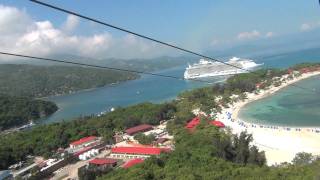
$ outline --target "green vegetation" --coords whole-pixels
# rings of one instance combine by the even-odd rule
[[[87,166],[89,167],[84,166],[79,168],[78,171],[78,176],[79,180],[93,180],[96,178],[94,177],[101,176],[109,172],[113,170],[112,169],[111,167],[104,168],[106,169],[101,169],[91,165]]]
[[[4,95],[0,95],[0,130],[2,130],[16,126],[22,125],[28,123],[32,120],[35,121],[39,119],[40,118],[45,117],[52,114],[53,113],[58,109],[56,105],[54,103],[41,100],[33,100],[29,98],[23,97],[16,97]]]
[[[71,66],[44,66],[22,65],[4,64],[6,65],[0,65],[0,93],[15,96],[40,97],[63,94],[85,89],[100,87],[113,83],[117,83],[123,81],[135,79],[139,77],[137,74],[104,69],[90,68]]]
[[[107,141],[112,142],[114,132],[121,130],[143,123],[155,125],[159,124],[160,120],[167,119],[171,117],[175,111],[174,107],[170,104],[162,104],[160,105],[148,103],[144,103],[125,108],[119,108],[112,112],[102,117],[85,117],[69,122],[64,122],[37,126],[32,129],[33,130],[14,133],[6,135],[0,136],[0,169],[5,169],[10,165],[22,160],[24,160],[27,155],[42,155],[47,157],[55,153],[56,150],[60,147],[68,147],[70,142],[86,136],[93,135],[101,136]]]
[[[301,63],[296,65],[295,65],[290,69],[299,70],[305,68],[312,68],[310,69],[319,68],[320,66],[320,64],[318,63]]]
[[[286,164],[275,167],[268,167],[264,165],[265,161],[263,152],[259,152],[254,146],[250,148],[248,144],[251,140],[250,135],[243,133],[239,136],[230,135],[211,126],[206,127],[203,123],[194,133],[188,133],[183,129],[177,129],[175,136],[175,150],[169,154],[162,154],[159,158],[155,157],[149,158],[143,163],[127,169],[122,169],[113,171],[106,175],[98,179],[119,180],[123,179],[138,180],[156,180],[165,179],[169,180],[180,179],[194,180],[194,179],[217,180],[223,179],[232,180],[247,180],[266,179],[283,180],[292,179],[296,180],[305,179],[319,179],[320,175],[318,170],[320,167],[320,161],[315,161],[303,166],[299,165]]]
[[[147,135],[142,134],[144,133],[139,133],[135,135],[134,138],[136,140],[141,144],[145,145],[149,145],[153,143],[152,142],[155,140],[155,136],[153,134]]]
[[[311,153],[299,152],[301,153],[297,153],[295,158],[292,161],[293,164],[298,165],[306,165],[313,161],[313,157]]]

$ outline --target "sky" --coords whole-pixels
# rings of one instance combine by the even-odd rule
[[[224,48],[239,44],[251,44],[257,41],[269,41],[289,35],[299,36],[303,37],[306,32],[316,32],[320,27],[320,9],[318,0],[269,0],[265,1],[249,0],[188,0],[152,0],[98,0],[94,1],[80,0],[53,0],[42,1],[77,12],[148,36],[192,50],[203,52],[208,50]],[[103,59],[112,57],[129,59],[134,58],[150,58],[167,55],[176,55],[180,53],[175,50],[161,46],[143,39],[96,24],[28,1],[0,0],[0,50],[30,55],[47,56],[53,54],[71,54],[99,59]]]

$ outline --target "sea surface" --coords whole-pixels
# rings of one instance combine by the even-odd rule
[[[159,103],[174,99],[177,95],[183,91],[206,86],[209,84],[198,82],[188,81],[184,81],[147,75],[143,75],[140,79],[125,82],[112,86],[108,86],[91,90],[78,92],[73,94],[53,97],[47,99],[54,102],[58,105],[59,110],[48,118],[44,119],[41,123],[47,123],[58,122],[63,120],[67,121],[85,115],[97,114],[103,111],[108,111],[112,108],[122,107],[148,101],[148,102]],[[314,119],[319,116],[312,111],[316,108],[316,104],[320,102],[320,95],[308,95],[304,92],[297,89],[285,88],[286,93],[280,93],[270,97],[272,103],[262,100],[255,102],[256,106],[262,108],[259,113],[253,113],[258,110],[251,104],[245,107],[241,113],[248,120],[259,120],[260,123],[270,121],[270,123],[292,125],[302,125],[306,126],[315,125],[315,121],[320,123]],[[254,58],[259,63],[263,62],[265,67],[270,67],[285,68],[292,65],[303,62],[320,62],[320,49],[313,49],[309,50],[304,50],[288,53],[268,55]],[[186,66],[175,67],[175,68],[158,71],[159,74],[170,75],[182,77]],[[296,113],[306,118],[303,120],[297,116],[295,121],[287,121],[278,119],[291,119],[291,115],[287,113],[294,107],[295,111],[300,108],[305,114]],[[320,88],[319,78],[312,79],[299,82],[306,86],[319,83],[315,88]],[[271,111],[263,107],[276,108],[284,108]],[[265,118],[269,116],[274,116],[274,118]],[[219,78],[216,82],[223,80]],[[304,94],[298,96],[296,93]],[[289,108],[288,112],[285,107]],[[312,96],[317,97],[312,99]],[[273,113],[278,111],[278,114]]]
[[[240,119],[245,121],[254,123],[259,124],[277,125],[295,127],[295,126],[304,127],[320,127],[320,76],[316,76],[297,82],[296,85],[313,90],[314,92],[292,86],[288,86],[280,90],[274,94],[265,98],[255,101],[244,106],[241,110],[239,114]]]
[[[142,75],[140,79],[124,82],[116,85],[99,88],[86,91],[83,91],[68,95],[49,97],[47,99],[56,103],[59,108],[59,110],[49,117],[41,121],[41,123],[50,123],[64,120],[67,121],[82,116],[95,114],[96,115],[103,111],[109,112],[111,108],[116,108],[122,105],[122,107],[144,102],[160,103],[174,99],[179,93],[183,91],[201,87],[209,85],[206,83],[191,81],[185,81],[176,79],[166,78],[148,75]],[[161,74],[182,77],[186,66],[182,66],[155,72]],[[220,79],[215,81],[220,81],[224,79]]]

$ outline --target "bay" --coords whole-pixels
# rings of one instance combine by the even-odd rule
[[[107,86],[86,91],[76,92],[76,93],[67,95],[50,97],[46,99],[55,102],[59,108],[59,110],[47,118],[39,122],[42,123],[47,123],[58,122],[64,120],[71,120],[78,117],[93,114],[97,114],[103,111],[110,111],[111,108],[122,107],[144,102],[149,102],[158,103],[167,101],[175,98],[179,93],[183,91],[201,87],[209,85],[205,83],[192,81],[185,81],[176,79],[166,78],[148,75],[142,75],[140,79],[125,82],[112,86]],[[182,66],[155,72],[159,74],[176,76],[182,78],[186,66]]]
[[[262,99],[253,102],[248,104],[242,108],[239,114],[240,119],[257,124],[272,125],[289,126],[293,127],[297,126],[302,127],[320,127],[320,76],[316,76],[297,82],[296,85],[314,90],[315,92],[310,92],[303,89],[297,88],[293,86],[289,86],[279,91],[272,95]]]

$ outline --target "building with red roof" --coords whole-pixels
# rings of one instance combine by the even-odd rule
[[[125,168],[129,168],[137,164],[139,164],[145,161],[144,160],[144,159],[139,158],[135,158],[135,159],[130,160],[123,165],[122,167]]]
[[[143,124],[136,126],[125,130],[125,132],[129,135],[133,135],[140,132],[145,132],[153,129],[153,127],[151,125],[147,124]]]
[[[125,158],[129,159],[134,158],[147,158],[151,156],[152,155],[159,155],[163,152],[168,152],[168,149],[163,148],[151,147],[115,147],[111,149],[111,157],[116,158]]]
[[[200,118],[198,117],[193,118],[191,121],[189,121],[185,127],[185,128],[190,129],[194,129],[199,123],[200,125]]]
[[[115,167],[117,165],[117,161],[116,159],[106,158],[96,158],[94,159],[89,161],[89,166],[92,166],[98,169],[103,171],[107,168],[111,167]]]
[[[87,146],[89,147],[85,147],[79,150],[76,151],[76,153],[75,151],[73,155],[76,156],[78,156],[85,153],[86,152],[92,149],[94,147],[91,146]]]
[[[220,128],[224,128],[225,127],[224,123],[220,122],[222,121],[215,120],[213,121],[210,122],[210,123],[215,126]]]
[[[106,158],[96,158],[94,159],[90,161],[89,160],[89,164],[97,166],[110,166],[115,167],[117,165],[117,161],[116,159]]]
[[[76,141],[71,142],[70,144],[70,148],[74,149],[75,148],[79,148],[87,146],[96,141],[97,141],[97,137],[95,136],[87,136],[89,137],[85,137],[80,139]]]

